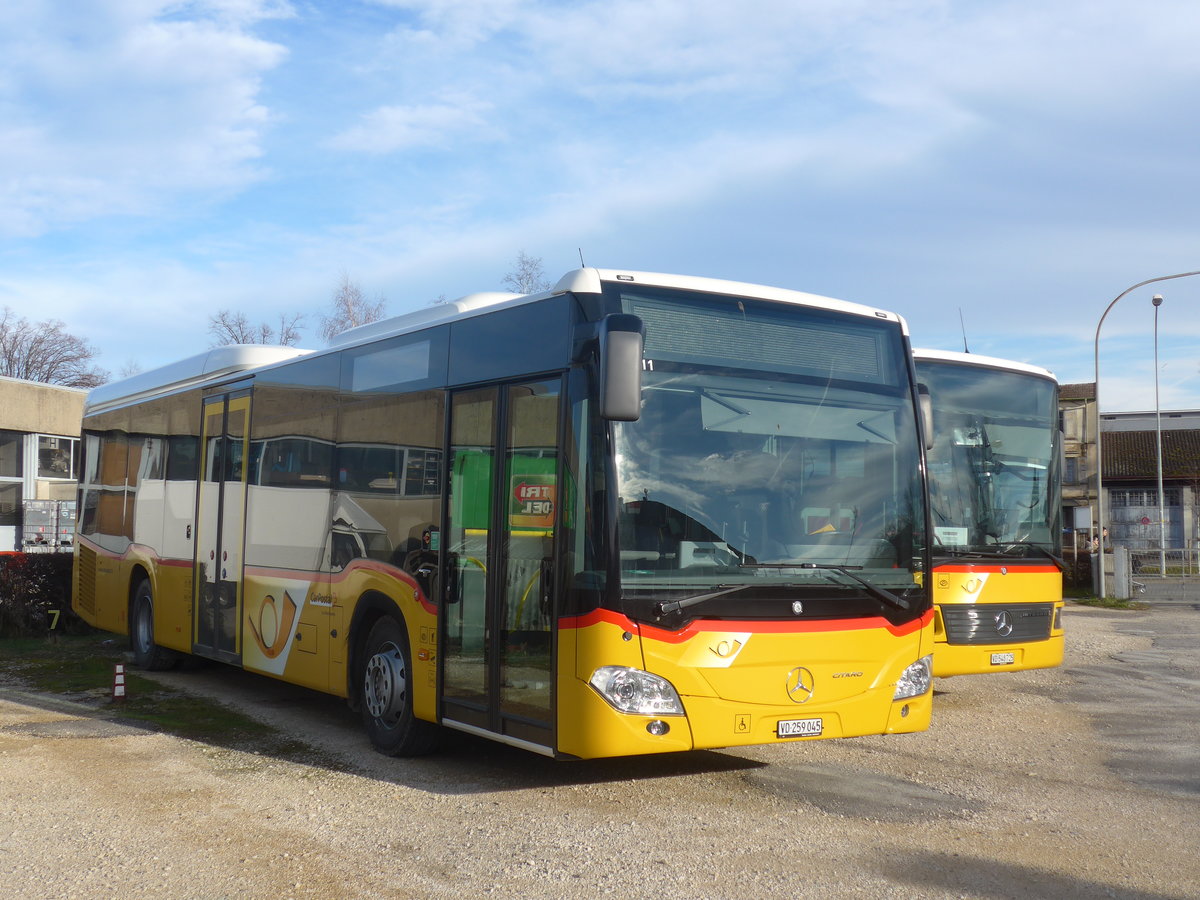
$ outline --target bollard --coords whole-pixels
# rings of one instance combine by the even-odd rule
[[[112,698],[114,701],[119,699],[123,700],[126,696],[125,675],[125,669],[124,664],[115,664],[114,669],[114,678],[112,692]]]

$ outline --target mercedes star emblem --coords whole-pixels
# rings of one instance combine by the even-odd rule
[[[995,628],[997,633],[1004,637],[1010,636],[1013,630],[1013,625],[1010,614],[1007,610],[1002,610],[994,615]]]
[[[789,672],[786,681],[786,688],[789,699],[798,704],[805,703],[812,697],[815,685],[815,680],[811,671],[804,667],[796,667]]]

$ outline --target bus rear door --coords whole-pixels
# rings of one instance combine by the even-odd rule
[[[247,390],[208,397],[204,400],[201,442],[202,454],[197,503],[193,611],[193,652],[227,662],[241,663],[241,619],[246,490],[247,483],[250,395]]]

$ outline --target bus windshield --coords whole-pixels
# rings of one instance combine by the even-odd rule
[[[980,553],[1026,556],[1060,552],[1060,509],[1054,500],[1058,471],[1056,384],[1036,375],[928,360],[917,361],[919,376],[929,387],[934,406],[935,441],[928,458],[935,554],[958,555]]]
[[[625,597],[699,597],[716,588],[720,603],[741,607],[772,592],[794,598],[817,591],[824,596],[874,595],[900,599],[892,605],[908,609],[907,593],[917,596],[924,517],[913,407],[899,326],[799,307],[715,298],[672,309],[664,299],[626,298],[626,308],[642,317],[647,330],[641,419],[615,425],[615,462],[621,579]],[[743,584],[762,590],[728,590]]]

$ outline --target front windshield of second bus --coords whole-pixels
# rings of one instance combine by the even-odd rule
[[[678,601],[715,594],[703,613],[722,606],[734,615],[755,606],[765,615],[777,614],[770,598],[871,598],[867,606],[915,609],[921,604],[917,577],[925,519],[910,381],[900,324],[838,311],[735,297],[622,288],[623,309],[639,316],[647,326],[641,419],[614,426],[621,589],[625,597]]]
[[[1061,534],[1058,494],[1057,387],[1051,379],[1036,375],[944,361],[917,359],[918,379],[928,386],[933,403],[934,443],[927,455],[935,555],[1000,554],[1008,556],[1059,554]]]

